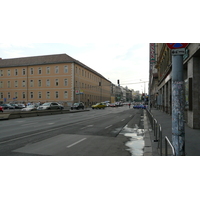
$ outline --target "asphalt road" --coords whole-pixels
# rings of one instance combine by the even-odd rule
[[[142,111],[140,110],[129,109],[127,105],[122,107],[114,108],[109,108],[98,110],[92,110],[83,112],[43,116],[6,120],[0,120],[0,155],[22,156],[23,155],[27,156],[31,155],[46,156],[129,156],[130,154],[125,144],[129,139],[122,134],[119,134],[128,123],[136,124],[140,125],[140,118]]]

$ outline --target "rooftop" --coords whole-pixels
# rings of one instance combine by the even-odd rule
[[[39,56],[25,57],[6,59],[0,59],[0,68],[7,67],[20,67],[27,66],[42,65],[51,64],[68,63],[75,63],[90,71],[99,76],[107,80],[107,79],[97,72],[91,68],[87,66],[79,61],[73,58],[66,54],[56,54],[52,55],[45,55]],[[110,82],[109,79],[108,81]]]

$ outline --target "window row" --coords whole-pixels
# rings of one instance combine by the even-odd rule
[[[54,98],[58,99],[59,98],[63,98],[63,96],[65,100],[66,99],[68,98],[68,91],[64,91],[64,93],[62,97],[58,95],[60,94],[59,93],[58,91],[54,92],[54,94],[48,91],[47,90],[45,97],[42,97],[42,92],[29,92],[29,98],[31,99],[36,98],[41,99],[46,97],[46,99]],[[6,98],[7,99],[18,99],[19,97],[19,92],[14,92],[14,93],[12,96],[10,92],[7,93],[7,96],[4,95],[3,92],[0,92],[0,99],[2,99],[2,100]],[[20,98],[25,99],[28,97],[26,95],[28,94],[25,92],[20,93],[22,94],[22,97]]]
[[[90,73],[90,72],[83,69],[79,68],[76,66],[75,73],[79,75],[80,77],[82,75],[83,76],[93,80],[93,81],[100,82],[101,80],[101,78],[97,76],[92,73]]]
[[[34,73],[41,74],[43,73],[43,70],[46,71],[46,74],[50,74],[50,73],[52,69],[51,68],[53,67],[46,67],[46,69],[45,69],[41,67],[36,68],[38,69],[34,68],[30,68],[30,75],[33,75]],[[55,66],[54,71],[55,74],[58,74],[59,72],[59,66]],[[17,76],[19,75],[19,69],[14,69],[14,75]],[[28,70],[25,68],[23,68],[22,71],[22,75],[26,75],[27,73],[26,71]],[[67,73],[68,73],[68,66],[66,66],[68,65],[64,66],[64,71],[62,72]],[[6,71],[6,70],[1,69],[0,72],[0,76],[4,76],[4,71]],[[7,76],[11,76],[11,69],[7,69],[7,75]]]
[[[28,86],[32,87],[36,86],[41,87],[43,86],[43,83],[44,81],[46,86],[50,86],[51,84],[51,83],[50,79],[48,79],[45,81],[39,80],[35,81],[36,83],[34,84],[34,80],[30,80],[29,83],[30,85]],[[26,80],[22,80],[21,85],[22,87],[26,87],[27,83],[27,81]],[[59,81],[60,81],[59,79],[55,79],[54,81],[54,85],[57,86],[59,86]],[[68,86],[68,79],[64,79],[63,82],[63,86]],[[14,87],[19,87],[20,85],[19,86],[19,81],[15,80],[17,81],[14,81]],[[7,88],[11,88],[11,81],[7,81]],[[2,81],[0,81],[0,88],[4,88],[5,86],[4,87],[4,82]]]

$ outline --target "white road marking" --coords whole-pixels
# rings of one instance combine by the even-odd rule
[[[66,147],[69,148],[87,139],[88,138],[84,138],[80,140]]]
[[[93,125],[87,125],[88,126],[82,128],[80,129],[90,128],[88,127],[93,127]]]
[[[108,126],[104,128],[107,129],[111,127],[112,125]]]
[[[56,124],[54,123],[46,123],[49,125]]]
[[[124,119],[120,120],[122,121],[126,120]]]
[[[29,124],[20,125],[23,126],[27,126],[32,125],[37,123],[27,123]]]

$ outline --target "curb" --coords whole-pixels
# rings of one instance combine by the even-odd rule
[[[148,118],[146,114],[146,112],[144,109],[144,132],[145,130],[144,135],[144,140],[145,144],[144,148],[144,152],[143,156],[151,156],[153,155],[152,144],[150,135],[150,131],[152,131],[151,126],[149,122]]]

